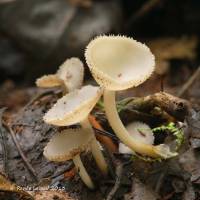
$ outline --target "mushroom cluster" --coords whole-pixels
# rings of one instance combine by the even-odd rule
[[[107,173],[107,165],[104,158],[99,145],[95,137],[94,132],[88,119],[89,114],[101,96],[102,95],[102,91],[100,87],[97,87],[89,85],[88,86],[84,86],[80,89],[77,89],[64,96],[60,99],[57,102],[45,115],[43,119],[46,123],[58,126],[69,126],[75,124],[80,123],[83,130],[88,133],[92,135],[93,140],[91,143],[91,150],[97,164],[105,176]]]
[[[83,181],[89,188],[93,189],[94,185],[90,177],[81,161],[80,155],[83,151],[87,150],[91,150],[97,165],[105,176],[108,172],[107,165],[103,155],[99,144],[96,139],[93,129],[88,119],[89,114],[101,96],[102,94],[102,88],[89,85],[81,87],[83,82],[84,70],[83,63],[77,58],[72,58],[65,61],[60,67],[56,74],[50,75],[46,75],[36,80],[36,85],[39,87],[48,88],[50,87],[61,86],[63,90],[63,97],[58,100],[51,109],[47,111],[43,118],[46,123],[57,126],[68,126],[79,123],[81,126],[81,128],[75,129],[65,129],[61,132],[56,134],[50,141],[47,145],[44,150],[44,155],[47,159],[51,161],[58,162],[64,161],[72,159],[79,174]]]
[[[153,158],[168,158],[176,155],[176,152],[171,152],[169,146],[164,144],[154,145],[154,136],[149,126],[141,122],[134,122],[125,127],[121,121],[116,108],[115,93],[118,91],[123,90],[140,85],[148,79],[154,71],[155,59],[149,48],[145,45],[130,38],[122,36],[100,36],[91,41],[88,45],[85,52],[85,56],[87,64],[94,78],[100,86],[94,86],[90,85],[82,86],[84,73],[83,63],[77,58],[68,59],[59,69],[55,74],[43,76],[36,81],[37,87],[50,87],[61,86],[63,90],[63,95],[43,117],[45,122],[52,125],[65,127],[71,125],[80,124],[82,127],[74,130],[67,128],[53,137],[44,149],[44,154],[46,158],[52,161],[64,161],[72,159],[84,183],[90,188],[95,188],[92,180],[81,162],[80,155],[82,151],[90,150],[99,168],[105,176],[108,172],[108,168],[100,146],[96,139],[93,129],[88,119],[90,113],[103,94],[105,111],[109,123],[116,134],[121,141],[119,145],[119,151],[122,153],[138,153],[145,156],[149,156]]]
[[[171,152],[168,145],[163,144],[155,146],[151,144],[147,144],[141,141],[135,139],[129,134],[127,130],[124,126],[120,119],[116,108],[115,93],[117,91],[128,89],[132,87],[136,87],[144,82],[150,77],[154,70],[155,63],[155,59],[149,48],[145,45],[130,38],[123,36],[99,36],[93,40],[89,43],[86,49],[85,54],[86,61],[93,76],[99,85],[103,88],[104,92],[104,104],[106,115],[111,126],[114,131],[119,138],[124,144],[135,152],[144,155],[152,157],[157,157],[168,158],[176,155],[176,153]]]

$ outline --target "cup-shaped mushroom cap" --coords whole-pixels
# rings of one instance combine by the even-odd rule
[[[36,85],[39,87],[46,88],[60,86],[63,82],[56,74],[53,74],[49,75],[45,75],[41,77],[36,80]]]
[[[88,148],[93,139],[92,135],[86,132],[85,133],[83,129],[67,129],[59,133],[58,133],[52,137],[48,144],[47,145],[44,149],[44,155],[48,160],[53,161],[64,161],[72,159],[75,156]]]
[[[88,85],[89,86],[85,86],[78,90],[78,89],[64,96],[60,99],[57,102],[45,115],[44,117],[44,121],[49,124],[51,124],[59,126],[68,126],[80,122],[86,118],[97,102],[102,94],[103,90],[99,87]]]
[[[84,74],[84,68],[83,64],[80,60],[80,59],[74,57],[69,59],[68,59],[62,64],[57,72],[58,77],[62,80],[63,80],[69,92],[74,91],[72,90],[77,89],[81,87],[83,82]]]
[[[152,131],[150,127],[146,124],[142,122],[136,121],[127,125],[126,128],[128,132],[134,139],[135,140],[141,143],[146,144],[152,145],[154,142],[154,136]],[[122,143],[120,143],[119,146],[119,152],[122,153],[133,153],[133,151],[132,150]]]
[[[153,144],[154,142],[154,135],[150,127],[145,123],[138,121],[134,121],[136,122],[133,122],[127,125],[126,128],[129,133],[134,139],[139,141],[145,144]]]
[[[137,86],[144,82],[147,78],[148,79],[154,70],[155,63],[155,59],[149,48],[145,45],[131,38],[128,38],[124,36],[99,36],[90,42],[87,47],[85,53],[86,61],[96,81],[103,87],[109,90],[122,90]]]

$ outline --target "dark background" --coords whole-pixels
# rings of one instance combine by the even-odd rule
[[[179,67],[184,62],[188,67],[193,68],[197,67],[199,59],[198,51],[199,45],[198,41],[200,33],[200,0],[133,0],[94,0],[90,2],[87,0],[23,0],[0,0],[0,77],[1,83],[9,79],[18,85],[33,85],[35,78],[45,73],[55,72],[60,64],[69,57],[74,56],[79,56],[84,62],[84,49],[88,42],[95,36],[101,34],[122,34],[133,37],[133,38],[147,43],[157,39],[161,39],[172,38],[177,42],[182,38],[189,38],[185,47],[186,49],[191,37],[195,37],[195,58],[189,59],[184,55],[180,58],[169,58],[168,60],[172,61],[173,66]],[[162,52],[166,48],[158,45]],[[182,48],[185,48],[183,43]]]

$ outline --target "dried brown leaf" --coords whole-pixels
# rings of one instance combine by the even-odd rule
[[[28,193],[24,191],[19,189],[21,187],[19,187],[15,184],[11,182],[2,174],[0,174],[0,191],[10,192],[17,193],[25,197],[29,197],[27,198],[32,199],[34,198]]]

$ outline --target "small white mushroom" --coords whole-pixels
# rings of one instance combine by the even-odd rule
[[[44,149],[44,155],[48,160],[57,162],[61,162],[65,161],[70,160],[72,159],[79,174],[84,183],[90,188],[93,189],[94,185],[83,164],[80,157],[81,152],[85,151],[89,148],[91,141],[92,143],[93,138],[91,135],[81,129],[67,129],[59,133],[53,136],[53,137]]]
[[[81,59],[75,58],[70,58],[72,59],[68,59],[62,64],[57,72],[57,76],[62,80],[63,80],[65,84],[68,91],[70,92],[74,90],[74,89],[78,89],[82,86],[84,74],[84,68],[83,63],[79,60]]]
[[[36,80],[36,85],[39,87],[43,87],[45,88],[50,87],[61,86],[63,89],[63,94],[65,94],[81,87],[83,82],[84,72],[84,67],[82,62],[77,58],[73,58],[75,57],[68,59],[61,65],[56,73],[56,74],[49,75],[45,75],[40,78]]]
[[[134,151],[141,154],[153,157],[163,157],[163,153],[161,153],[161,149],[166,147],[162,145],[157,147],[152,145],[146,144],[135,140],[131,137],[122,123],[119,117],[116,107],[115,95],[115,91],[129,89],[127,88],[135,87],[143,83],[150,77],[154,70],[155,63],[155,59],[149,48],[145,45],[130,38],[122,36],[100,36],[91,41],[88,45],[85,53],[86,61],[92,74],[95,79],[104,89],[104,101],[105,111],[109,122],[116,134],[123,143]],[[172,153],[167,156],[173,156],[176,154]]]
[[[133,139],[134,138],[136,140],[145,144],[150,144],[151,146],[154,142],[154,136],[152,131],[150,127],[146,124],[142,122],[136,121],[127,125],[126,128],[129,133]],[[122,153],[132,154],[134,152],[131,149],[124,144],[122,143],[120,143],[119,146],[119,152]]]
[[[90,112],[93,108],[99,99],[102,94],[102,92],[101,88],[89,85],[85,86],[78,90],[78,89],[64,96],[60,99],[57,102],[45,115],[43,119],[46,123],[58,126],[67,126],[72,125],[78,123],[80,123],[86,132],[88,132],[92,135],[94,139],[92,143],[91,144],[91,150],[97,164],[101,170],[104,174],[107,174],[107,166],[106,162],[95,137],[95,135],[90,123],[89,124],[88,117]]]

